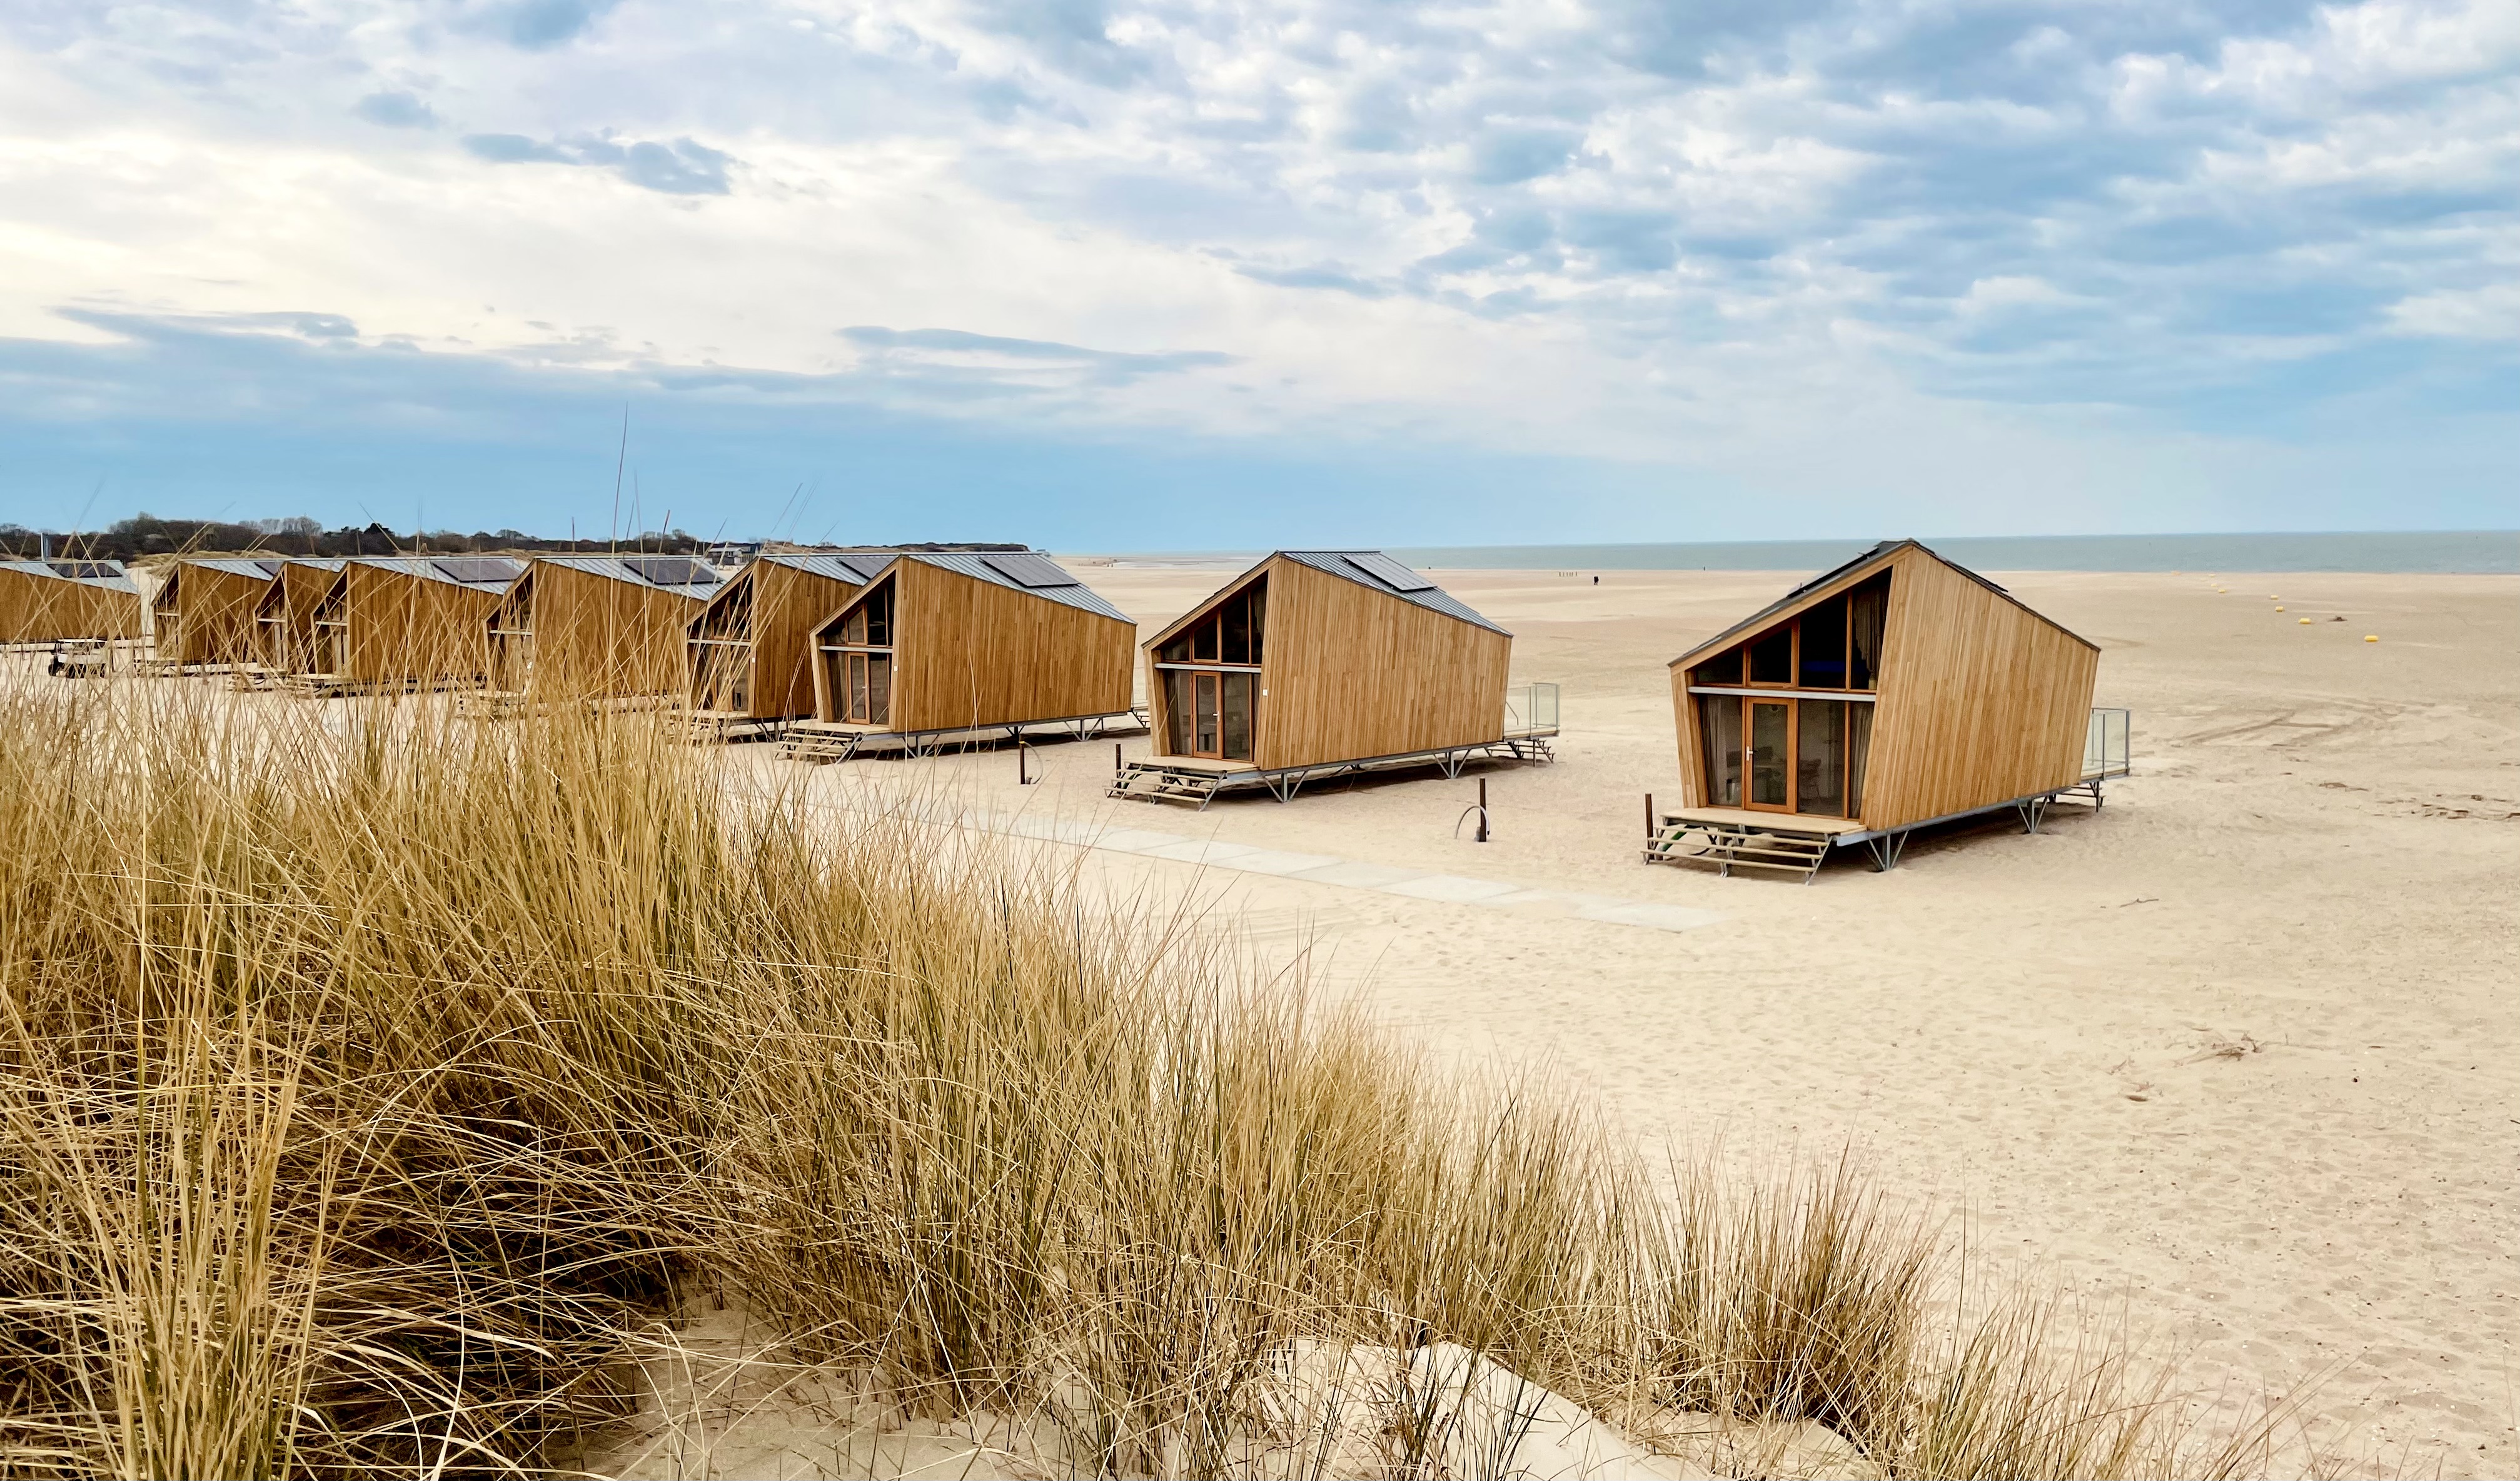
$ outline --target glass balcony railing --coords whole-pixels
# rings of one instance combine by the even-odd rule
[[[1557,734],[1559,724],[1559,687],[1554,683],[1532,681],[1508,686],[1506,693],[1505,733],[1507,737],[1549,736]]]
[[[2131,711],[2123,708],[2094,708],[2090,714],[2082,780],[2089,781],[2129,775],[2131,747]]]

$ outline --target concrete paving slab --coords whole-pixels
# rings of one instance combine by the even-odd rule
[[[1339,861],[1328,866],[1297,872],[1287,876],[1317,882],[1366,888],[1380,888],[1406,880],[1424,876],[1425,872],[1396,868],[1358,861]]]
[[[1448,903],[1468,904],[1489,902],[1503,896],[1530,892],[1519,886],[1501,882],[1448,875],[1427,875],[1412,879],[1394,882],[1377,887],[1383,892]]]

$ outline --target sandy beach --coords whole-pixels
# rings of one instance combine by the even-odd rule
[[[808,785],[823,795],[928,770],[981,807],[1679,909],[1677,930],[1093,850],[1115,880],[1200,892],[1275,956],[1314,944],[1323,976],[1445,1055],[1546,1058],[1601,1097],[1633,1130],[1750,1160],[1856,1146],[1885,1181],[1962,1219],[1975,1257],[2030,1270],[2127,1313],[2191,1357],[2192,1378],[2249,1396],[2324,1375],[2309,1409],[2319,1437],[2426,1474],[2520,1474],[2520,577],[1989,573],[2104,650],[2095,702],[2134,710],[2134,769],[2099,813],[2060,806],[2038,836],[2005,822],[1916,841],[1887,875],[1844,858],[1802,886],[1639,863],[1644,793],[1678,789],[1665,660],[1793,584],[1786,573],[1436,571],[1448,589],[1516,633],[1513,676],[1563,685],[1557,763],[1486,772],[1498,836],[1483,846],[1452,832],[1475,781],[1391,780],[1190,809],[1105,802],[1110,742],[1041,746],[1021,789],[1011,752],[825,768]],[[1156,566],[1078,559],[1075,569],[1150,633],[1234,574],[1228,564]]]

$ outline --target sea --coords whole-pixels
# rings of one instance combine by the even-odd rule
[[[1923,538],[1922,544],[1962,564],[1984,570],[2173,571],[2223,572],[2520,573],[2520,530],[2495,531],[2243,533]],[[1865,539],[1838,540],[1432,547],[1390,547],[1386,553],[1414,566],[1431,568],[1598,570],[1612,569],[1824,570],[1853,558],[1877,542]]]

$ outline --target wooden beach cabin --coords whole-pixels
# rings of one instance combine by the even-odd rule
[[[1412,568],[1374,551],[1278,551],[1144,644],[1150,704],[1151,754],[1122,767],[1110,795],[1198,802],[1238,785],[1264,786],[1285,802],[1305,781],[1377,768],[1430,765],[1452,778],[1473,758],[1552,760],[1547,738],[1556,734],[1556,690],[1551,684],[1508,685],[1512,636]]]
[[[863,589],[898,553],[890,551],[756,555],[712,593],[687,628],[689,704],[696,719],[728,736],[776,730],[816,713],[815,630]]]
[[[65,559],[0,561],[0,645],[126,641],[141,638],[145,629],[144,603],[137,586],[119,561]]]
[[[2099,650],[1987,580],[1912,540],[1881,543],[1672,660],[1670,671],[1678,730],[1682,807],[1648,818],[1647,860],[1773,870],[1808,879],[1832,847],[1867,843],[1877,868],[1891,868],[1912,830],[2009,806],[2035,831],[2046,806],[2070,791],[2098,806],[2102,780],[2126,774],[2126,711],[2092,708]]]
[[[1012,740],[1033,728],[1066,730],[1080,739],[1102,733],[1110,720],[1133,715],[1131,663],[1136,624],[1048,556],[1032,552],[920,552],[899,553],[814,631],[815,718],[790,729],[788,753],[805,759],[844,759],[874,745],[919,753],[968,733],[1001,730]]]
[[[313,674],[325,666],[315,624],[315,611],[347,561],[339,558],[291,558],[282,566],[256,606],[259,662],[280,675]]]
[[[638,555],[537,557],[508,589],[486,619],[491,688],[502,692],[574,697],[680,696],[684,691],[690,622],[724,580],[718,568],[691,556]]]
[[[151,598],[150,611],[155,659],[161,669],[242,664],[253,661],[257,649],[256,610],[286,561],[279,559],[194,558],[179,561]]]
[[[486,624],[490,613],[526,566],[515,557],[349,558],[314,608],[318,669],[291,680],[321,694],[346,694],[378,689],[470,685],[482,681],[488,666]]]

